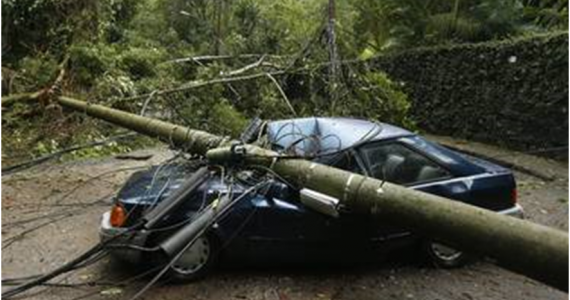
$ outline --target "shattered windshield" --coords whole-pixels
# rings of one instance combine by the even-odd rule
[[[307,157],[321,156],[334,154],[350,148],[375,137],[382,131],[381,125],[376,123],[360,120],[340,118],[324,118],[313,117],[309,118],[276,121],[268,123],[267,134],[272,150],[286,154]]]

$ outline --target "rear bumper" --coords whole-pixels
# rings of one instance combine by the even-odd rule
[[[524,219],[524,212],[523,208],[519,204],[515,204],[515,206],[511,207],[511,208],[500,211],[498,211],[499,214],[511,216],[522,219]]]
[[[128,230],[127,228],[113,227],[110,222],[110,212],[107,212],[102,215],[99,233],[101,241],[106,241],[118,235],[122,234]],[[137,231],[132,234],[126,234],[117,238],[111,242],[111,244],[118,245],[130,245],[144,247],[148,236],[148,232],[142,231]],[[135,264],[141,262],[143,253],[139,250],[124,248],[113,248],[111,251],[112,255],[124,261]]]

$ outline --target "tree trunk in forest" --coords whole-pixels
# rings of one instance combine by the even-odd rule
[[[334,112],[338,98],[338,92],[339,60],[338,56],[336,40],[335,23],[336,13],[335,0],[329,0],[328,5],[327,41],[328,45],[330,65],[329,68],[329,100]]]

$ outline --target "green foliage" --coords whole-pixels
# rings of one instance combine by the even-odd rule
[[[568,30],[568,0],[527,0],[524,9],[524,17],[537,26],[548,29],[561,30]]]
[[[119,67],[129,73],[131,77],[135,80],[156,75],[156,65],[164,60],[164,54],[156,48],[145,49],[143,48],[129,48],[129,49],[121,53],[118,58],[119,62]]]
[[[331,103],[328,66],[322,64],[330,59],[325,30],[327,1],[219,0],[2,0],[3,76],[3,91],[20,92],[34,91],[52,84],[64,59],[68,58],[63,85],[64,93],[126,110],[138,111],[148,99],[151,116],[222,134],[237,135],[247,119],[256,116],[272,119],[293,117],[288,102],[300,116],[317,115],[346,115],[379,120],[414,128],[409,116],[410,103],[399,81],[392,81],[385,73],[354,65],[343,65],[335,85],[338,95],[337,103]],[[336,2],[335,26],[339,53],[342,59],[369,58],[380,53],[428,45],[437,45],[497,39],[567,26],[567,0],[444,0],[428,1],[406,0],[352,0]],[[9,144],[8,149],[33,149],[34,155],[59,149],[87,138],[103,137],[114,131],[109,127],[71,126],[72,122],[86,122],[82,116],[63,121],[63,116],[44,112],[46,107],[36,106],[32,113],[17,107],[4,115],[3,132],[21,144]],[[258,61],[258,56],[199,62],[173,63],[178,58],[217,54],[221,55],[268,54],[262,64],[240,75],[249,75],[287,69],[287,75],[275,75],[276,83],[266,77],[226,84],[215,84],[163,97],[127,101],[123,98],[215,79]],[[29,129],[33,126],[46,127],[40,131]],[[117,152],[121,148],[103,147]],[[410,69],[411,74],[416,74],[418,69]],[[91,155],[90,150],[80,155]]]
[[[178,38],[183,40],[196,48],[206,50],[210,48],[209,44],[213,41],[203,39],[207,36],[215,39],[214,30],[214,19],[217,13],[216,9],[220,10],[221,8],[215,6],[222,1],[197,0],[193,1],[177,0],[172,1],[164,1],[161,5],[164,19],[168,21],[168,25],[177,33]]]
[[[99,99],[108,99],[121,98],[133,96],[137,94],[135,83],[130,77],[123,73],[119,72],[116,74],[106,74],[96,80],[95,85],[92,91],[94,98]]]
[[[98,44],[84,43],[86,44],[80,44],[74,45],[69,49],[70,65],[71,76],[78,85],[90,87],[94,81],[105,73],[111,66],[113,62],[113,58],[116,54],[116,52],[113,48]]]
[[[388,78],[386,73],[378,71],[365,71],[355,76],[360,87],[354,91],[352,99],[347,99],[345,109],[348,115],[352,115],[367,119],[373,119],[393,124],[398,124],[408,128],[413,129],[414,125],[409,116],[410,103],[407,96],[398,85]],[[358,101],[352,100],[357,98]]]
[[[209,121],[210,124],[215,124],[218,128],[217,132],[221,129],[224,133],[237,138],[243,130],[247,124],[247,118],[233,107],[233,106],[227,103],[222,102],[216,104],[212,107],[212,111],[210,115],[211,119]]]
[[[18,67],[20,74],[16,79],[17,81],[14,85],[17,90],[12,92],[22,91],[21,92],[38,90],[49,86],[57,75],[58,69],[58,63],[52,56],[46,55],[36,57],[26,57],[21,60]]]
[[[53,54],[62,54],[73,41],[79,39],[91,40],[99,36],[99,25],[101,21],[103,7],[110,4],[113,0],[98,1],[82,0],[2,0],[2,20],[3,60],[14,62],[26,56],[49,52]]]
[[[391,49],[402,49],[411,47],[451,43],[478,42],[504,38],[555,27],[554,24],[561,24],[560,20],[567,19],[567,0],[553,1],[558,3],[542,4],[535,7],[530,3],[525,3],[521,0],[450,0],[431,1],[397,0],[376,1],[372,0],[356,0],[353,5],[358,13],[353,30],[361,51],[369,51],[370,46],[377,51],[383,51]],[[555,21],[550,22],[539,17],[539,11],[545,13],[553,10],[557,11]],[[536,17],[530,17],[534,13]]]

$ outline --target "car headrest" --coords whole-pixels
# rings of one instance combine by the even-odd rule
[[[405,160],[406,159],[402,156],[393,154],[389,154],[385,161],[384,168],[384,170],[386,178],[383,179],[390,181],[395,179],[396,172],[398,168]],[[379,170],[381,176],[377,177],[381,179],[383,174],[381,174],[382,170]]]
[[[423,166],[417,176],[416,181],[420,182],[440,177],[442,176],[442,173],[440,169],[430,166]]]

